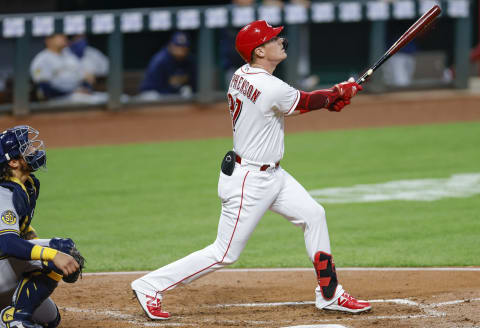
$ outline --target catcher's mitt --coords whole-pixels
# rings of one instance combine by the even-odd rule
[[[75,272],[67,276],[63,276],[62,280],[68,283],[72,283],[76,282],[81,275],[86,262],[84,258],[76,247],[76,246],[72,239],[68,238],[65,239],[61,238],[54,238],[50,240],[49,246],[50,247],[70,255],[76,260],[79,265],[79,269]]]
[[[62,280],[68,283],[75,283],[78,279],[78,278],[82,276],[82,272],[85,264],[85,260],[84,258],[76,247],[75,245],[74,245],[69,254],[70,255],[76,260],[79,265],[79,269],[75,272],[67,276],[63,276]]]

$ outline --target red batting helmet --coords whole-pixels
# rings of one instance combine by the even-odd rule
[[[265,43],[270,40],[276,36],[283,30],[283,26],[277,27],[275,28],[270,25],[264,20],[257,20],[243,27],[238,33],[236,37],[235,47],[237,51],[240,55],[246,62],[250,62],[252,58],[252,51],[257,47]]]

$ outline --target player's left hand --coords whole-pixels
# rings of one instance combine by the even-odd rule
[[[347,81],[336,84],[333,88],[334,90],[338,92],[338,97],[342,99],[343,100],[348,100],[355,96],[358,92],[363,90],[362,86],[356,83],[353,77],[352,77]]]

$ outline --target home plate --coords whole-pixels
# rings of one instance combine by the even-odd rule
[[[317,324],[315,325],[302,325],[283,327],[284,328],[347,328],[346,326],[335,324]]]

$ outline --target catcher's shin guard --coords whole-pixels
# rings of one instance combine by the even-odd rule
[[[3,328],[44,328],[44,327],[40,325],[30,321],[24,320],[20,320],[14,319],[15,308],[11,306],[7,307],[1,311],[0,316],[1,320],[0,323],[0,327]]]
[[[48,275],[37,271],[28,274],[24,279],[19,282],[12,299],[12,307],[14,308],[13,319],[16,320],[31,322],[32,320],[32,316],[36,308],[50,296],[58,285],[58,281],[61,280],[62,276],[53,272],[49,273]]]
[[[319,286],[321,290],[322,295],[326,300],[330,300],[335,296],[335,292],[338,285],[337,275],[336,274],[335,265],[333,259],[331,255],[327,253],[319,251],[315,254],[313,263],[317,276]]]
[[[61,316],[57,306],[57,313],[56,318],[52,321],[48,323],[43,327],[45,328],[54,328],[58,327],[61,321]]]

